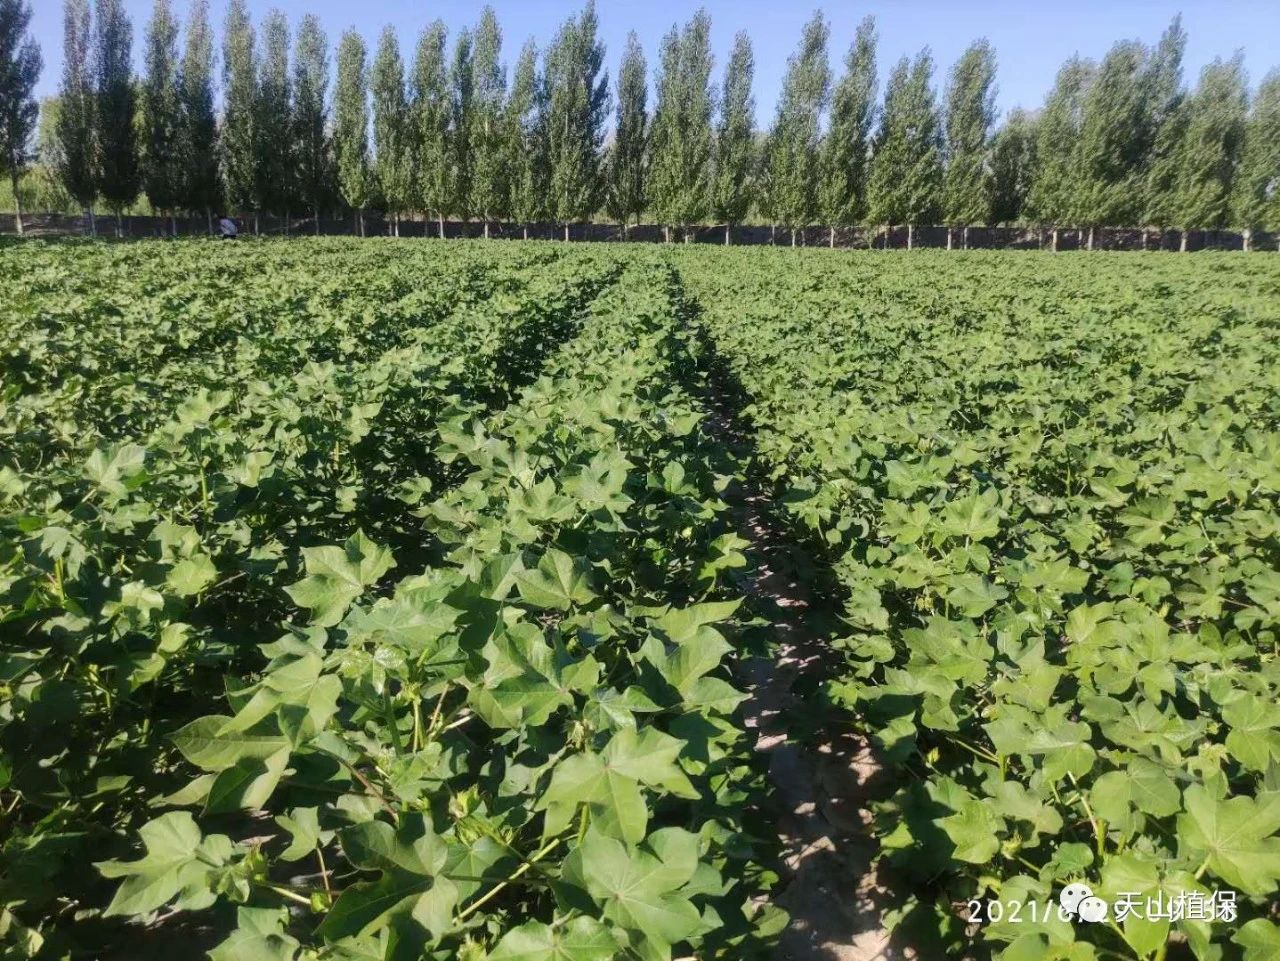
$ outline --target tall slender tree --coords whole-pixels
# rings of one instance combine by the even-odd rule
[[[98,194],[97,162],[94,138],[94,104],[90,10],[88,0],[65,0],[63,66],[56,131],[58,144],[58,168],[59,178],[72,198],[87,213],[91,232],[97,233],[92,210]]]
[[[1280,230],[1280,69],[1274,69],[1262,81],[1252,103],[1246,124],[1240,162],[1233,186],[1233,221],[1244,230],[1245,250],[1251,250],[1254,233],[1259,230]]]
[[[449,73],[449,89],[451,99],[448,150],[449,161],[448,210],[463,220],[468,219],[473,211],[471,205],[471,188],[475,158],[471,147],[474,129],[473,64],[474,39],[470,30],[464,29],[459,34],[455,42]]]
[[[942,210],[942,141],[941,124],[931,84],[933,63],[930,51],[926,47],[910,64],[904,56],[895,66],[888,81],[881,122],[872,162],[869,185],[872,219],[884,224],[905,223],[908,228],[907,249],[914,247],[914,228],[915,224],[936,222]]]
[[[297,145],[294,139],[293,95],[289,59],[290,39],[288,21],[282,12],[273,9],[264,20],[261,34],[262,48],[259,60],[258,102],[259,128],[264,134],[258,139],[259,161],[262,179],[264,207],[277,216],[283,216],[285,234],[289,233],[292,208],[298,199],[298,166]]]
[[[145,127],[142,157],[143,187],[153,209],[169,213],[172,232],[176,233],[175,210],[183,196],[183,159],[181,149],[181,95],[179,83],[177,46],[178,28],[168,0],[154,0],[153,14],[147,32],[145,58],[146,73],[142,87],[142,111]]]
[[[223,175],[229,202],[235,210],[253,212],[255,234],[259,232],[259,215],[263,202],[260,140],[266,135],[260,129],[260,111],[258,105],[258,73],[255,35],[244,0],[231,0],[226,19],[223,42],[224,108],[221,132]]]
[[[646,205],[646,161],[648,132],[647,101],[647,67],[643,51],[634,31],[629,34],[618,77],[616,118],[613,142],[608,154],[608,190],[606,198],[606,209],[610,217],[619,221],[622,225],[624,239],[628,236],[629,222],[633,217],[637,223]]]
[[[799,48],[789,59],[774,123],[765,145],[763,165],[765,211],[773,223],[790,229],[792,246],[796,244],[796,230],[813,222],[817,209],[818,152],[821,114],[829,97],[830,75],[827,50],[829,27],[819,10],[805,26]]]
[[[1060,227],[1072,221],[1075,213],[1077,182],[1080,175],[1075,162],[1075,153],[1080,134],[1085,93],[1096,70],[1094,63],[1073,56],[1059,70],[1037,125],[1035,152],[1035,162],[1027,204],[1030,215],[1042,225],[1049,225],[1052,230],[1051,250],[1057,251]]]
[[[1220,229],[1229,223],[1232,185],[1243,141],[1247,114],[1247,89],[1242,54],[1227,61],[1217,59],[1203,69],[1198,85],[1186,102],[1186,117],[1174,193],[1172,222],[1182,231],[1181,248],[1187,250],[1187,234],[1190,229]]]
[[[452,107],[445,56],[446,32],[444,24],[437,19],[420,37],[417,48],[413,77],[412,119],[418,156],[417,171],[417,200],[424,210],[436,215],[440,239],[445,237],[445,219],[449,212],[452,169],[450,130]]]
[[[372,69],[373,128],[376,175],[393,231],[399,237],[400,216],[412,208],[414,183],[413,176],[414,155],[410,113],[405,91],[404,69],[395,32],[389,25],[382,33]]]
[[[117,235],[123,235],[122,214],[136,200],[140,189],[139,157],[136,122],[136,94],[131,65],[132,26],[120,0],[97,0],[95,65],[96,81],[95,137],[100,171],[100,193],[116,215]]]
[[[504,219],[509,214],[503,146],[505,131],[503,122],[506,96],[506,69],[501,61],[502,33],[493,9],[485,6],[475,33],[472,60],[470,151],[473,158],[469,207],[482,218],[484,237],[490,237],[490,221]]]
[[[309,13],[301,21],[296,40],[293,81],[293,137],[295,160],[297,168],[295,179],[299,199],[311,206],[314,231],[318,236],[321,228],[321,212],[333,193],[333,160],[329,129],[328,91],[329,81],[328,41],[318,18]]]
[[[0,0],[0,175],[7,174],[10,179],[14,200],[17,233],[22,234],[24,229],[19,184],[32,159],[33,136],[37,126],[38,108],[34,95],[34,88],[42,68],[42,59],[35,39],[27,35],[32,16],[31,7],[23,0]]]
[[[545,88],[539,78],[537,68],[537,49],[532,41],[528,41],[522,49],[518,59],[506,108],[506,158],[508,198],[508,208],[512,217],[522,224],[523,236],[527,240],[529,223],[540,218],[545,212],[544,199],[547,187],[546,141],[544,120]]]
[[[711,88],[710,18],[705,10],[699,10],[680,32],[674,26],[664,41],[657,82],[657,100],[651,138],[648,177],[649,198],[655,214],[667,228],[679,228],[688,242],[690,225],[705,219],[710,210],[711,190],[714,99]]]
[[[356,30],[349,30],[341,36],[338,53],[337,82],[335,94],[335,119],[333,137],[338,187],[343,200],[356,211],[358,233],[364,237],[364,209],[369,202],[372,183],[369,159],[368,128],[369,124],[367,51],[364,41]]]
[[[563,24],[547,52],[545,64],[546,99],[546,139],[549,174],[548,211],[553,218],[564,226],[564,237],[568,240],[571,223],[587,219],[600,207],[603,196],[603,178],[601,174],[601,152],[610,100],[608,74],[603,69],[604,47],[598,36],[598,20],[594,0],[589,0],[583,11]]]
[[[1035,152],[1037,140],[1036,119],[1028,112],[1019,108],[1012,111],[992,138],[991,161],[992,200],[990,221],[995,224],[1019,222],[1025,217],[1035,166]]]
[[[179,145],[181,164],[182,203],[189,210],[204,212],[211,234],[213,208],[223,202],[218,162],[219,149],[213,85],[214,57],[213,37],[209,22],[207,0],[193,0],[187,24],[184,50],[179,77],[180,108]]]
[[[1097,226],[1134,224],[1141,211],[1148,153],[1143,138],[1134,134],[1143,129],[1146,113],[1144,72],[1147,52],[1137,41],[1123,41],[1113,46],[1103,60],[1083,99],[1081,125],[1075,151],[1075,165],[1079,172],[1074,208],[1075,220],[1088,227],[1087,249],[1093,249]]]
[[[837,227],[855,224],[866,212],[867,174],[876,102],[876,34],[874,18],[866,17],[859,25],[854,41],[845,58],[844,73],[834,90],[829,125],[821,146],[818,206],[820,215],[829,224],[829,244],[834,247]]]
[[[967,48],[953,69],[948,87],[945,127],[946,145],[946,168],[944,178],[944,218],[948,225],[948,248],[951,244],[951,226],[960,225],[963,229],[963,245],[967,247],[968,225],[987,222],[991,216],[992,190],[989,162],[991,129],[995,121],[995,85],[996,61],[994,49],[984,38]]]
[[[1143,154],[1143,199],[1139,218],[1144,225],[1169,226],[1172,217],[1177,162],[1185,132],[1186,111],[1181,109],[1185,95],[1182,82],[1182,64],[1187,38],[1179,16],[1175,17],[1150,56],[1141,76],[1143,109],[1141,128],[1133,133],[1140,141]]]
[[[750,40],[746,32],[738,32],[726,68],[720,101],[720,114],[714,147],[714,169],[712,189],[712,208],[714,215],[725,223],[725,245],[730,244],[732,227],[744,219],[749,209],[754,185],[752,175],[755,165],[755,144],[753,134],[755,103],[752,91],[754,76],[754,58]]]

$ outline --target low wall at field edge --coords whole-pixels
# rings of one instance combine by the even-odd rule
[[[834,229],[815,226],[794,231],[795,246],[892,249],[908,247],[908,227]],[[118,234],[116,218],[104,213],[96,218],[98,237],[152,238],[168,236],[175,231],[180,236],[208,236],[210,226],[204,217],[125,216],[121,220]],[[1050,249],[1051,229],[976,226],[968,228],[966,244],[964,228],[949,229],[952,249]],[[1093,248],[1103,250],[1182,250],[1183,231],[1133,228],[1095,228]],[[576,242],[665,242],[667,233],[662,226],[646,224],[624,228],[616,224],[582,223],[569,226],[569,238]],[[25,235],[35,237],[87,236],[90,230],[88,217],[62,214],[23,214]],[[489,223],[490,238],[564,240],[565,226],[551,223],[494,223]],[[728,240],[735,245],[793,245],[793,231],[754,224],[730,227]],[[1245,241],[1242,232],[1225,231],[1187,231],[1186,250],[1243,250]],[[317,234],[314,218],[300,216],[285,223],[283,218],[263,215],[258,218],[258,232],[266,236]],[[948,227],[920,226],[911,229],[910,246],[935,249],[948,247]],[[359,231],[355,215],[321,218],[318,234],[329,236],[355,236]],[[696,227],[672,240],[706,244],[724,244],[727,236],[724,225]],[[437,220],[401,220],[399,237],[438,237],[440,228]],[[484,236],[484,224],[472,221],[444,221],[444,233],[447,238]],[[1058,229],[1058,250],[1085,250],[1087,230]],[[391,222],[379,214],[365,213],[365,236],[387,236],[394,232]],[[1256,251],[1278,250],[1280,233],[1256,232],[1251,245]],[[16,235],[16,217],[0,213],[0,235]],[[253,217],[239,217],[242,235],[254,234]]]

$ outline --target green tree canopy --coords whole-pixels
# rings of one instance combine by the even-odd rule
[[[449,210],[451,174],[450,137],[449,131],[452,113],[445,56],[446,32],[443,22],[437,20],[423,32],[417,46],[413,78],[412,118],[418,155],[417,174],[417,198],[422,208],[435,214],[440,222],[440,233],[443,238],[443,221]]]
[[[389,25],[381,35],[372,70],[373,133],[376,177],[387,212],[397,221],[395,225],[398,232],[398,216],[413,208],[413,186],[414,154],[410,112],[405,90],[404,69],[395,32]]]
[[[187,24],[184,51],[179,75],[182,205],[191,210],[202,210],[211,215],[213,208],[220,205],[223,199],[218,160],[219,152],[217,123],[214,105],[214,55],[213,38],[209,23],[207,0],[193,0]]]
[[[356,30],[348,30],[341,37],[338,51],[337,82],[335,91],[333,140],[338,187],[344,201],[359,212],[369,203],[372,184],[369,157],[368,129],[369,123],[367,50],[363,39]]]
[[[549,215],[566,226],[573,222],[587,219],[600,207],[603,196],[603,179],[601,175],[601,151],[610,103],[608,73],[603,69],[604,47],[598,36],[598,21],[594,0],[589,0],[582,12],[562,25],[547,52],[545,61],[547,154],[549,170]]]
[[[142,87],[142,110],[145,127],[142,160],[144,190],[153,208],[164,211],[173,211],[183,199],[183,160],[181,148],[182,117],[177,48],[178,28],[168,0],[154,0],[153,14],[147,32],[145,56],[145,75]]]
[[[223,41],[224,105],[221,135],[224,180],[230,204],[237,210],[259,211],[263,204],[258,99],[258,73],[255,35],[244,0],[231,0],[225,23]]]
[[[98,194],[97,164],[94,137],[95,100],[93,90],[90,8],[87,0],[64,0],[64,21],[63,73],[61,80],[57,123],[58,157],[58,171],[63,184],[76,203],[87,209],[91,209]]]
[[[996,59],[993,47],[984,38],[968,47],[952,70],[946,98],[945,138],[946,142],[946,169],[944,179],[944,219],[951,224],[964,225],[987,222],[991,216],[992,194],[989,161],[991,129],[995,121],[995,85]]]
[[[726,243],[731,225],[742,222],[750,208],[754,184],[752,175],[755,167],[755,145],[753,133],[755,103],[752,91],[754,75],[754,58],[750,39],[744,31],[736,35],[725,73],[720,101],[720,116],[715,139],[713,162],[712,209],[715,216],[726,223]]]
[[[649,200],[656,216],[663,224],[686,227],[705,218],[710,209],[713,102],[710,80],[712,65],[710,46],[710,19],[705,10],[699,10],[680,32],[674,26],[664,39],[656,86],[657,99],[650,143],[648,179]]]
[[[1233,221],[1247,230],[1280,230],[1280,68],[1270,72],[1261,83],[1253,101],[1245,127],[1240,163],[1235,177],[1233,193]]]
[[[833,244],[835,227],[853,224],[865,214],[867,207],[867,176],[876,103],[876,34],[874,18],[866,17],[859,25],[854,41],[845,57],[844,72],[833,93],[830,120],[821,148],[818,206],[821,218],[832,227],[831,240]]]
[[[942,134],[938,111],[931,84],[933,65],[931,53],[926,47],[911,63],[904,57],[898,61],[890,75],[871,166],[869,188],[871,219],[878,223],[926,224],[936,222],[942,213]]]
[[[1027,211],[1033,176],[1036,167],[1037,121],[1029,112],[1015,108],[992,138],[991,164],[992,199],[991,223],[1013,223],[1024,219]]]
[[[647,99],[647,66],[644,54],[634,30],[629,34],[618,77],[616,119],[613,142],[608,157],[608,190],[606,198],[606,209],[610,216],[626,225],[631,218],[638,220],[646,205],[646,164],[648,132]]]
[[[302,20],[298,30],[294,60],[294,79],[293,138],[296,169],[296,186],[299,200],[310,205],[315,219],[315,229],[318,234],[320,212],[333,192],[333,157],[330,139],[328,99],[329,71],[328,41],[317,17],[308,13]]]
[[[506,94],[506,69],[501,60],[502,32],[492,8],[486,5],[475,32],[471,66],[471,116],[468,125],[470,136],[470,152],[473,157],[469,208],[484,220],[484,234],[488,237],[489,221],[505,218],[508,212],[505,158],[503,148],[505,131],[503,123]]]
[[[136,121],[136,93],[131,64],[132,27],[120,0],[97,0],[95,65],[96,81],[95,136],[100,175],[99,191],[109,206],[116,212],[118,221],[122,211],[136,200],[140,187],[140,176]]]
[[[42,68],[42,59],[36,42],[27,33],[32,17],[31,7],[23,0],[0,0],[0,174],[9,176],[16,207],[18,233],[24,232],[18,184],[33,158],[32,149],[39,111],[34,96],[34,88]]]

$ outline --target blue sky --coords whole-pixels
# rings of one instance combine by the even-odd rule
[[[1136,38],[1153,43],[1174,14],[1181,11],[1189,36],[1185,75],[1192,81],[1206,62],[1242,48],[1254,84],[1271,67],[1280,65],[1280,2],[1276,0],[1184,0],[1178,3],[1141,0],[1076,0],[1053,2],[998,0],[885,0],[877,2],[830,0],[822,5],[832,26],[831,60],[837,67],[860,19],[869,13],[878,20],[881,79],[895,59],[929,44],[940,69],[935,80],[940,87],[951,64],[970,41],[985,35],[995,46],[999,62],[999,108],[1039,107],[1060,63],[1074,52],[1097,58],[1117,39]],[[713,43],[719,76],[735,32],[746,29],[756,47],[758,116],[762,126],[770,119],[787,58],[797,43],[802,25],[818,4],[803,0],[704,0],[713,20]],[[452,30],[474,22],[483,4],[461,0],[247,0],[255,22],[276,6],[295,23],[307,11],[319,15],[334,45],[340,32],[354,25],[372,44],[384,25],[393,24],[408,47],[427,23],[441,17]],[[692,2],[598,0],[602,34],[608,49],[607,64],[613,79],[628,30],[635,29],[653,65],[660,38],[673,22],[685,20],[698,6]],[[504,30],[504,53],[510,63],[527,36],[545,45],[561,21],[579,7],[577,0],[491,0]],[[33,31],[44,52],[46,67],[39,86],[40,95],[55,93],[61,68],[61,0],[34,0]],[[124,0],[135,29],[135,60],[140,64],[141,44],[153,0]],[[228,0],[211,0],[212,18],[219,33]],[[171,0],[183,16],[188,0]]]

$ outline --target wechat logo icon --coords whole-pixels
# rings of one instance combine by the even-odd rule
[[[1075,882],[1066,886],[1060,894],[1059,901],[1061,908],[1066,915],[1073,916],[1084,922],[1091,923],[1099,923],[1106,920],[1108,913],[1108,904],[1100,898],[1095,897],[1089,886],[1079,882]]]

